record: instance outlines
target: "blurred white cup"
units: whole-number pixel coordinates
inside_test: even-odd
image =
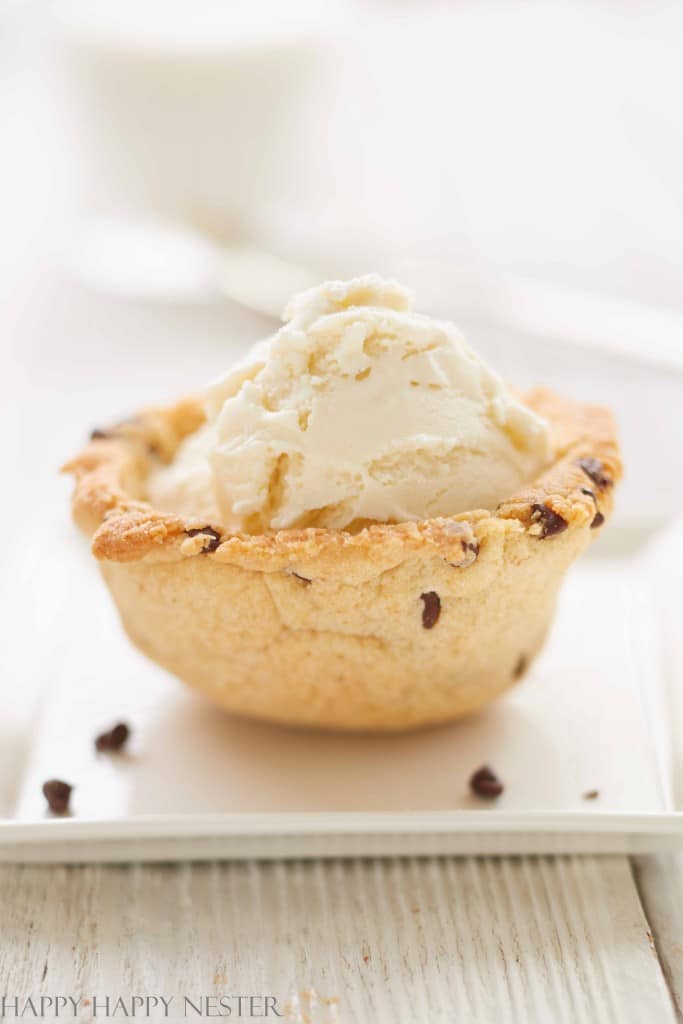
[[[67,106],[72,117],[76,192],[82,212],[183,223],[222,239],[248,233],[251,219],[277,200],[289,139],[296,131],[299,107],[320,49],[334,22],[336,5],[314,0],[115,0],[59,0],[54,8],[58,64],[66,83]]]

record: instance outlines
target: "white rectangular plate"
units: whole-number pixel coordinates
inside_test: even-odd
[[[288,729],[236,719],[212,708],[136,653],[125,640],[108,597],[84,550],[65,552],[70,560],[67,585],[61,561],[54,564],[61,610],[50,626],[60,640],[43,672],[49,675],[13,806],[0,825],[0,860],[101,860],[466,853],[625,852],[671,848],[683,834],[683,817],[674,807],[661,617],[649,554],[586,557],[569,575],[550,642],[525,681],[485,713],[461,723],[399,736],[334,735]],[[46,819],[41,785],[53,776],[75,784],[72,819]],[[470,796],[467,781],[473,769],[489,762],[505,782],[505,793],[492,805]],[[129,752],[121,756],[95,755],[93,737],[119,719],[129,722],[134,732]],[[600,791],[596,800],[583,798],[591,789]]]

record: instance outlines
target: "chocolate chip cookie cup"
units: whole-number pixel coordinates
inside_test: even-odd
[[[259,535],[228,533],[220,523],[158,511],[146,499],[146,481],[153,467],[172,461],[180,443],[204,423],[203,401],[190,399],[168,408],[146,411],[131,421],[94,433],[88,446],[64,468],[75,476],[74,518],[89,537],[130,639],[145,654],[221,707],[239,714],[286,723],[342,730],[402,730],[455,719],[482,708],[522,678],[548,633],[564,573],[608,521],[621,468],[614,424],[607,410],[570,401],[539,389],[525,397],[527,406],[550,421],[555,459],[545,473],[498,506],[420,522],[369,525],[355,532],[338,529],[283,530]]]

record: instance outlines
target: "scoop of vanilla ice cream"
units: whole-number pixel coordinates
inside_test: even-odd
[[[394,522],[446,516],[473,509],[493,507],[539,474],[551,459],[548,424],[514,398],[491,370],[472,352],[454,326],[412,312],[412,294],[395,284],[370,275],[347,282],[329,282],[295,297],[284,314],[285,324],[272,338],[255,346],[224,378],[207,389],[207,424],[181,446],[172,465],[155,472],[149,482],[149,499],[162,509],[214,518],[231,530],[250,532],[309,526],[341,528],[369,521]]]

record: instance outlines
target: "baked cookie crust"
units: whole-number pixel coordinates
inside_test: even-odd
[[[417,523],[375,524],[355,532],[327,529],[283,530],[262,535],[228,534],[220,523],[158,512],[146,499],[146,478],[157,461],[171,462],[178,445],[205,421],[201,398],[190,398],[170,407],[151,409],[112,427],[95,430],[88,445],[63,468],[74,475],[73,517],[88,536],[131,639],[148,655],[226,709],[260,717],[327,728],[394,730],[460,717],[484,705],[519,679],[540,647],[553,616],[556,595],[566,570],[611,514],[615,486],[622,471],[614,423],[607,409],[576,403],[540,388],[523,397],[527,405],[550,421],[555,461],[538,479],[491,510],[482,509]]]

